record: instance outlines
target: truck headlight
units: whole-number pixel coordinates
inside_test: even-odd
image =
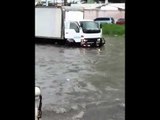
[[[96,40],[98,41],[99,42],[100,42],[100,38]]]
[[[84,39],[83,38],[83,42],[86,42],[88,40]]]

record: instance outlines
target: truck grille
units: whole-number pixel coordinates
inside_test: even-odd
[[[96,42],[97,41],[97,37],[96,39],[94,38],[84,38],[88,41],[86,42]]]

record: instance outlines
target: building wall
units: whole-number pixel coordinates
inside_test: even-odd
[[[41,0],[35,0],[35,2],[41,2]]]
[[[89,9],[85,9],[84,12],[84,19],[93,19],[97,17],[113,17],[115,20],[119,18],[124,18],[125,16],[125,11],[113,10],[103,10]]]

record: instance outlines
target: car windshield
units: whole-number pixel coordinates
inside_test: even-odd
[[[81,21],[80,23],[82,27],[82,29],[86,29],[89,30],[87,29],[91,30],[89,29],[94,30],[99,30],[99,26],[93,21]]]

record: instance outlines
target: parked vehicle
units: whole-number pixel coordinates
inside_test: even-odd
[[[84,20],[74,21],[65,21],[66,26],[65,27],[65,37],[67,40],[67,42],[72,43],[77,42],[75,43],[80,43],[81,46],[101,46],[105,44],[105,40],[102,37],[102,30],[99,25],[98,25],[92,20],[88,20],[82,19]]]
[[[35,120],[40,120],[40,119],[42,116],[42,109],[41,111],[42,103],[42,98],[41,91],[39,87],[35,87]]]
[[[84,20],[83,17],[83,8],[78,8],[66,6],[62,6],[64,7],[36,7],[35,14],[35,34],[36,38],[46,38],[51,39],[55,41],[60,42],[64,41],[67,44],[78,44],[82,46],[102,46],[105,44],[105,40],[102,37],[102,30],[100,26],[95,22],[92,20]]]
[[[119,18],[116,22],[116,24],[123,25],[125,24],[125,19],[123,18]]]
[[[114,18],[112,17],[97,17],[99,18],[95,18],[94,21],[100,24],[105,24],[103,23],[108,24],[114,24],[115,22]]]

